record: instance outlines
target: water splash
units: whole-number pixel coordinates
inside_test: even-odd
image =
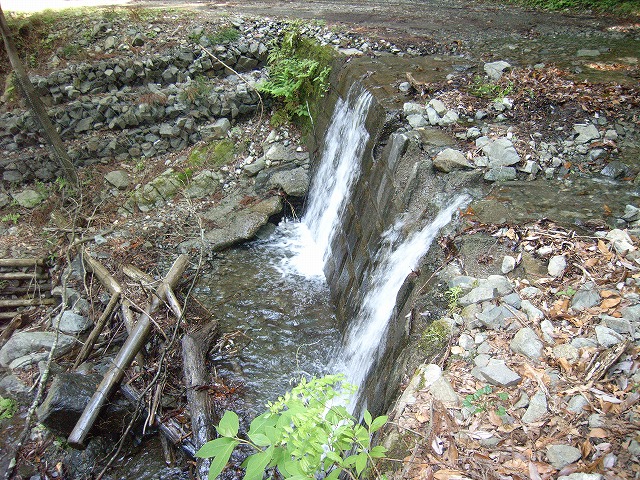
[[[361,160],[369,135],[365,127],[366,120],[372,100],[372,95],[367,91],[362,91],[361,87],[353,86],[348,93],[346,100],[338,99],[325,139],[324,150],[310,191],[308,208],[301,223],[283,226],[289,233],[284,240],[293,255],[280,264],[283,274],[295,273],[307,277],[324,277],[324,267],[327,260],[331,255],[331,242],[341,224],[343,213],[350,197],[352,186],[359,176],[361,169]]]

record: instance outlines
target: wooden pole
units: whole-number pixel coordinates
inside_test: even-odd
[[[78,187],[78,180],[75,168],[69,157],[60,137],[56,129],[53,125],[39,96],[35,90],[19,57],[11,36],[10,31],[2,10],[0,5],[0,30],[5,44],[7,55],[14,70],[19,85],[27,101],[31,108],[38,123],[40,124],[44,137],[50,148],[54,157],[58,160],[63,170],[65,179],[74,187]]]
[[[132,362],[137,352],[141,349],[145,342],[151,326],[151,315],[165,299],[167,290],[176,286],[189,261],[188,256],[180,255],[174,263],[156,292],[146,310],[140,316],[133,330],[114,360],[112,365],[89,402],[75,426],[68,439],[69,445],[75,448],[83,448],[85,439],[103,406],[113,389],[123,378],[125,370]]]
[[[90,354],[96,341],[114,310],[120,299],[120,293],[116,293],[112,295],[108,304],[89,335],[85,341],[84,345],[79,353],[73,366],[75,370]]]
[[[46,262],[44,259],[32,258],[4,258],[0,260],[0,267],[27,267],[44,266]]]

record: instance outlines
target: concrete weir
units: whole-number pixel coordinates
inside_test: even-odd
[[[356,412],[365,407],[375,412],[383,411],[392,400],[396,392],[405,360],[403,353],[411,327],[407,315],[417,270],[434,241],[455,215],[457,209],[467,201],[461,193],[468,178],[464,175],[446,179],[433,173],[430,156],[424,153],[424,138],[405,132],[383,88],[371,88],[354,76],[357,68],[347,65],[334,79],[335,86],[321,111],[330,113],[336,111],[338,115],[319,115],[315,132],[325,132],[314,139],[316,159],[314,182],[327,183],[322,174],[328,156],[335,155],[336,146],[351,139],[330,138],[336,134],[335,122],[345,122],[346,113],[337,111],[347,102],[357,103],[355,92],[372,92],[371,105],[360,119],[352,110],[353,122],[361,122],[369,134],[359,139],[363,144],[352,161],[356,170],[339,213],[339,222],[330,235],[324,255],[324,271],[343,333],[343,342],[336,354],[331,371],[346,373],[348,379],[359,387],[360,393],[352,407]],[[318,190],[313,184],[305,220],[313,231],[314,203],[329,204],[326,200],[314,198]]]

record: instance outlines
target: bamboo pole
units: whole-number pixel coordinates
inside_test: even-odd
[[[112,295],[121,294],[122,290],[121,286],[102,264],[91,256],[89,252],[85,249],[83,252],[83,260],[88,271],[94,274],[105,287]]]
[[[96,341],[114,310],[120,299],[120,293],[117,292],[111,296],[110,300],[105,309],[87,338],[73,365],[73,369],[75,369],[88,357],[94,346]]]
[[[0,280],[29,280],[33,279],[40,280],[49,278],[46,273],[39,273],[31,272],[33,273],[19,272],[6,272],[4,273],[0,273]]]
[[[0,267],[34,267],[39,266],[41,267],[45,265],[45,259],[33,258],[2,258],[0,261]]]
[[[114,360],[112,365],[89,402],[75,426],[68,439],[68,444],[75,448],[83,448],[85,439],[105,402],[113,389],[121,380],[127,367],[131,364],[136,354],[142,347],[150,330],[151,324],[150,316],[159,306],[166,297],[166,293],[169,288],[175,287],[188,264],[188,255],[179,255],[156,292],[146,310],[140,316],[133,330]]]
[[[49,297],[40,299],[39,298],[25,299],[18,299],[0,300],[0,307],[11,307],[34,306],[51,305],[56,303],[55,299]]]

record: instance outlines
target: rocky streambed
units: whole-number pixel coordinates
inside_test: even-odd
[[[443,352],[475,362],[475,382],[437,400],[457,406],[486,383],[502,388],[523,386],[516,402],[503,405],[516,424],[540,423],[552,409],[539,407],[564,387],[560,377],[589,356],[626,341],[634,342],[636,300],[634,243],[640,220],[637,201],[639,130],[637,88],[625,86],[581,84],[554,66],[508,58],[485,62],[471,55],[451,57],[451,44],[432,42],[425,62],[426,45],[362,35],[353,30],[309,24],[301,29],[322,43],[334,46],[348,61],[351,76],[380,92],[395,130],[408,138],[407,154],[415,157],[415,171],[406,178],[407,196],[430,196],[423,178],[436,175],[441,184],[468,184],[476,199],[461,216],[481,225],[497,225],[495,231],[471,229],[451,243],[442,242],[442,257],[460,251],[458,270],[447,267],[431,290],[434,300],[428,303],[423,292],[412,299],[412,312],[419,314],[411,332],[413,341],[403,375],[426,359],[420,340],[431,322],[442,315],[455,337]],[[0,144],[4,150],[0,257],[48,256],[59,252],[65,234],[75,230],[90,253],[115,271],[124,263],[134,263],[157,274],[181,251],[214,263],[217,252],[254,238],[268,236],[282,216],[300,215],[312,174],[314,154],[293,127],[271,128],[254,86],[266,75],[263,68],[270,43],[287,25],[280,21],[239,17],[225,23],[184,18],[165,26],[160,18],[132,28],[116,20],[93,20],[91,46],[95,58],[65,65],[61,55],[50,58],[49,70],[33,79],[50,107],[84,179],[82,209],[74,208],[60,186],[58,166],[51,163],[32,127],[31,115],[18,106],[3,112]],[[16,333],[0,351],[3,373],[0,394],[28,404],[54,335],[46,309],[26,309],[31,325]],[[553,226],[510,231],[509,226],[549,217],[590,237],[599,231],[607,254],[597,242],[586,247],[629,270],[620,282],[616,276],[577,279],[585,260],[561,241],[544,251],[528,237],[559,235]],[[83,292],[83,271],[76,266],[71,289],[57,289],[52,295],[67,298],[53,373],[64,370],[73,360],[68,354],[94,323],[100,300]],[[45,456],[26,455],[17,473],[24,477],[51,475],[60,460],[67,475],[92,475],[93,464],[107,452],[109,434],[100,437],[82,454],[50,446]],[[543,477],[576,463],[574,441],[564,437],[556,443],[569,448],[571,459],[556,460],[539,455],[528,456]],[[513,367],[520,354],[537,369],[540,361],[559,362],[561,370],[542,373],[533,383],[520,383],[530,370]],[[106,361],[98,359],[84,366],[84,380],[77,397],[86,400]],[[158,466],[144,475],[163,479],[187,474],[188,466],[179,460],[176,467]],[[469,469],[443,462],[442,451],[422,456],[435,473],[447,466],[471,476]],[[50,259],[54,284],[74,270],[63,256]],[[588,402],[611,393],[624,403],[634,381],[629,379],[620,392],[580,392]],[[438,433],[426,410],[437,408],[417,401],[412,408],[422,412],[426,438]],[[449,317],[443,292],[460,287],[459,311]],[[34,451],[52,444],[54,437],[46,431],[33,431],[30,441]],[[210,34],[223,26],[239,33],[237,38],[216,43]],[[47,427],[61,429],[59,420],[42,406],[38,417]],[[434,259],[427,260],[415,283],[421,284],[438,267]],[[173,414],[185,405],[178,391],[163,407]],[[214,395],[233,400],[233,385],[211,387]],[[570,329],[572,311],[581,312],[584,329],[577,333]],[[499,433],[483,439],[485,449],[506,444]],[[604,452],[618,454],[620,445],[634,441],[633,432],[625,432],[618,445]],[[418,398],[437,373],[406,394]],[[608,471],[619,472],[624,462],[638,462],[633,456],[616,461]],[[418,451],[407,439],[399,458]],[[60,380],[47,391],[52,398],[59,387],[74,383]],[[555,295],[570,302],[557,307],[546,297]],[[478,417],[468,411],[455,421],[469,422]],[[610,228],[626,229],[627,233],[607,238]],[[412,411],[405,396],[396,412]],[[112,478],[126,477],[138,468],[134,465]],[[614,307],[601,307],[608,298],[621,299]],[[543,278],[539,294],[527,289]],[[559,342],[568,331],[577,342]],[[412,424],[403,417],[398,423],[410,429]],[[497,349],[513,335],[509,348]],[[496,370],[514,380],[496,378]],[[630,366],[625,379],[636,375]],[[622,362],[635,361],[631,352]],[[573,304],[586,298],[590,305]],[[563,229],[562,238],[574,238]],[[451,362],[452,373],[461,365]],[[404,470],[415,473],[410,462]],[[8,447],[6,461],[14,454]]]

